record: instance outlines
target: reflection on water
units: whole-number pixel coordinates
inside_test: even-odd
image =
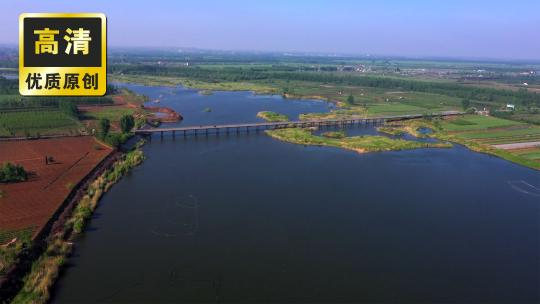
[[[309,147],[279,142],[261,133],[240,135],[155,139],[143,147],[148,159],[103,196],[98,211],[100,215],[89,223],[91,229],[77,243],[74,256],[56,287],[53,303],[108,302],[190,303],[195,302],[321,302],[394,303],[398,302],[495,303],[539,302],[539,223],[540,205],[534,191],[540,187],[540,173],[487,155],[474,153],[458,145],[451,149],[427,149],[362,154],[330,147]],[[169,88],[134,88],[156,97],[163,93],[162,102],[181,111],[188,123],[203,124],[207,119],[199,109],[211,106],[213,118],[228,122],[250,121],[258,110],[277,110],[293,114],[312,108],[325,109],[327,105],[319,102],[284,100],[273,97],[254,97],[248,93],[217,93],[211,96],[202,96],[188,90],[179,90],[172,95]],[[347,129],[348,135],[358,132],[377,132],[372,128]]]

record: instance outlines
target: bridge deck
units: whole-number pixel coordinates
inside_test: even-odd
[[[256,129],[261,128],[265,129],[294,127],[303,126],[328,126],[344,124],[349,124],[369,122],[391,121],[412,119],[424,117],[424,115],[418,114],[412,114],[410,115],[384,116],[377,117],[357,118],[342,119],[320,120],[293,121],[281,122],[259,122],[235,124],[209,125],[191,126],[179,127],[143,129],[135,130],[135,133],[140,134],[146,134],[170,132],[193,132],[213,130],[238,130],[243,128],[247,129],[252,128]],[[445,112],[434,114],[430,114],[430,116],[446,116],[463,114],[462,112],[452,111]]]

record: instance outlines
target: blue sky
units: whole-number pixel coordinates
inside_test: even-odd
[[[72,1],[19,0],[1,4],[0,19],[0,43],[16,44],[18,34],[18,14],[25,12],[104,12],[108,18],[109,46],[195,47],[209,49],[314,52],[416,56],[518,59],[540,59],[540,1],[523,0],[505,1],[462,0],[358,1],[337,0],[331,1],[258,0],[248,1],[231,0],[213,1],[200,0],[196,1],[123,1],[113,0]]]

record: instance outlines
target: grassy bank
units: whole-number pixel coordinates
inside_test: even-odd
[[[406,132],[397,128],[383,127],[378,127],[377,130],[379,132],[385,133],[391,135],[398,136],[396,135],[401,135],[405,133]]]
[[[338,139],[346,137],[345,131],[341,130],[343,131],[329,131],[322,133],[323,138],[324,137]]]
[[[272,122],[284,122],[289,121],[289,118],[285,115],[270,111],[262,111],[257,113],[257,117],[264,119],[267,121]]]
[[[130,83],[135,83],[144,85],[163,86],[181,86],[200,90],[203,95],[210,95],[214,91],[252,91],[258,94],[276,94],[281,93],[276,88],[266,85],[253,82],[228,82],[224,81],[216,82],[205,82],[187,78],[183,78],[166,76],[140,75],[126,75],[110,74],[109,76],[112,81]]]
[[[314,99],[327,101],[336,104],[339,109],[326,113],[305,114],[301,119],[320,119],[349,118],[353,116],[375,116],[413,114],[428,112],[439,112],[449,110],[457,110],[461,108],[461,99],[440,94],[421,92],[402,91],[393,89],[362,86],[327,84],[323,82],[298,80],[268,79],[256,79],[245,81],[236,81],[216,80],[207,82],[200,80],[181,77],[140,74],[111,74],[110,78],[116,81],[137,83],[147,85],[176,86],[180,85],[207,93],[218,90],[227,91],[252,91],[258,94],[280,94],[286,98],[303,99]]]
[[[529,134],[536,134],[536,127],[531,127],[517,122],[496,118],[471,115],[466,115],[460,118],[451,120],[413,120],[404,122],[398,126],[391,125],[384,127],[392,132],[406,132],[418,137],[429,137],[436,138],[440,140],[454,142],[465,146],[473,151],[493,155],[512,162],[534,169],[540,169],[540,148],[527,149],[526,151],[518,150],[504,150],[495,148],[490,144],[494,143],[498,144],[516,142],[516,137],[507,136],[508,132],[515,132],[522,136],[522,133]],[[417,131],[421,128],[428,128],[434,131],[429,134],[421,134]],[[505,131],[505,127],[511,130],[514,128],[521,128],[514,131]],[[484,141],[488,137],[491,141]]]
[[[50,289],[53,285],[58,277],[59,271],[61,267],[65,262],[71,251],[73,245],[72,241],[83,231],[86,224],[96,207],[102,195],[124,175],[144,160],[144,156],[141,150],[136,149],[124,155],[121,159],[114,163],[113,167],[106,171],[90,184],[86,190],[86,192],[73,211],[70,217],[65,223],[63,229],[50,237],[45,252],[33,263],[31,271],[24,279],[23,287],[14,299],[12,303],[46,303],[50,296]]]
[[[385,151],[402,150],[422,148],[446,148],[452,146],[447,143],[427,143],[403,140],[401,139],[392,139],[382,136],[360,136],[337,138],[331,138],[313,135],[310,130],[297,128],[292,128],[288,129],[267,130],[266,133],[272,137],[283,141],[298,144],[307,145],[324,146],[337,147],[352,150],[360,153]]]

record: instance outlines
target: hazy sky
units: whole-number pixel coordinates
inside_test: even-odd
[[[441,56],[516,59],[540,59],[540,0],[489,0],[433,0],[321,1],[268,0],[238,1],[167,1],[71,0],[67,1],[59,0],[2,1],[0,13],[0,43],[18,43],[18,14],[25,12],[104,12],[108,18],[109,46],[171,46],[213,49],[271,51],[292,51],[417,56]]]

